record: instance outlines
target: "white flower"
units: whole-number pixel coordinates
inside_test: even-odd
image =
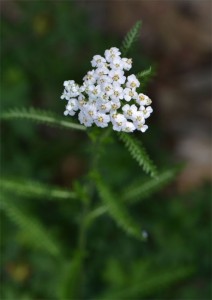
[[[136,118],[137,108],[135,104],[134,106],[134,104],[130,106],[131,105],[127,104],[123,106],[122,109],[126,118],[132,119],[132,120]]]
[[[105,58],[99,55],[95,55],[92,60],[91,63],[92,67],[99,67],[105,64],[106,62]]]
[[[118,101],[119,99],[123,99],[124,93],[123,94],[123,89],[120,85],[116,84],[113,84],[113,93],[111,95],[111,99],[115,101]]]
[[[87,118],[91,118],[94,119],[96,117],[97,113],[97,108],[95,104],[86,103],[83,108],[84,109],[82,109],[85,115],[89,117]]]
[[[124,63],[120,57],[118,57],[114,58],[114,59],[110,64],[111,69],[117,69],[122,70],[124,67]]]
[[[127,70],[128,71],[131,69],[132,65],[132,59],[124,58],[122,58],[122,63],[123,69]]]
[[[145,132],[148,128],[148,126],[142,123],[140,123],[136,125],[136,128],[142,132]]]
[[[83,108],[86,104],[88,102],[85,101],[85,97],[81,94],[78,98],[78,103],[79,109],[83,109]]]
[[[105,67],[100,67],[96,69],[94,73],[95,78],[98,79],[103,76],[108,74],[109,73],[109,69]]]
[[[138,96],[136,100],[136,102],[140,105],[150,105],[152,102],[150,98],[144,94],[140,93],[139,95],[138,93]]]
[[[64,81],[64,85],[63,83],[64,87],[68,87],[74,85],[75,85],[75,81],[73,80],[67,80],[69,81]]]
[[[62,96],[61,94],[61,99],[71,100],[70,99],[70,98],[78,96],[80,93],[79,89],[79,85],[78,85],[72,80],[68,81],[65,81],[64,84],[65,89],[64,90]]]
[[[65,89],[64,91],[60,98],[63,99],[69,100],[70,98],[69,93],[65,92],[67,91]]]
[[[126,85],[129,89],[130,88],[134,89],[140,86],[140,83],[134,74],[133,74],[127,77],[127,79]]]
[[[124,83],[126,79],[126,77],[124,75],[124,71],[120,70],[111,70],[108,75],[112,78],[114,82],[121,84],[125,84]]]
[[[151,114],[153,111],[153,109],[149,106],[143,110],[143,112],[144,118],[148,118]]]
[[[111,111],[115,111],[121,107],[121,101],[119,100],[112,100],[111,103]]]
[[[108,50],[106,50],[104,54],[105,54],[105,59],[106,57],[107,62],[109,62],[109,63],[113,61],[114,59],[119,57],[121,53],[118,48],[114,47],[113,47]]]
[[[136,129],[135,125],[131,122],[127,121],[125,124],[124,129],[123,127],[123,131],[128,132],[132,132]]]
[[[86,83],[87,84],[94,84],[96,81],[95,75],[95,71],[93,69],[92,71],[88,71],[87,73],[83,78],[83,79]]]
[[[118,131],[122,131],[125,126],[127,122],[127,119],[123,116],[125,115],[120,114],[116,114],[116,115],[113,119],[112,121],[113,125],[113,130]]]
[[[113,88],[112,84],[107,82],[108,83],[104,83],[101,87],[102,87],[102,91],[108,96],[111,96],[113,93]]]
[[[108,77],[107,75],[103,75],[103,76],[97,78],[97,84],[101,86],[102,88],[103,84],[108,83],[112,83],[112,78]]]
[[[77,99],[70,99],[68,102],[67,106],[66,104],[66,111],[65,109],[64,115],[68,115],[68,114],[72,116],[74,116],[76,112],[79,108],[79,107]]]
[[[131,99],[135,99],[137,97],[137,93],[134,89],[126,88],[124,90],[124,98],[126,101],[130,101]]]
[[[137,123],[144,123],[145,121],[145,119],[142,111],[137,111],[134,115],[134,121]]]
[[[116,110],[111,110],[110,113],[110,119],[112,123],[114,123],[116,118],[117,118],[118,113],[117,112]]]
[[[84,126],[88,127],[92,126],[93,122],[92,118],[89,117],[85,115],[83,111],[80,111],[80,113],[78,115],[79,120],[81,124],[86,125]]]
[[[109,100],[109,96],[106,94],[102,93],[100,97],[99,96],[98,100],[100,103],[104,103],[108,101]]]
[[[109,101],[107,102],[102,102],[104,103],[100,102],[97,104],[97,108],[100,112],[105,113],[110,111],[111,109],[111,102]]]
[[[120,55],[121,54],[120,50],[116,47],[112,47],[109,49],[110,53],[115,53],[113,54]],[[107,50],[106,49],[106,51],[107,51]]]
[[[101,90],[100,85],[90,85],[89,87],[88,96],[89,94],[89,99],[95,99],[101,95]]]
[[[94,121],[95,123],[98,127],[103,127],[101,128],[107,127],[109,122],[110,122],[110,117],[107,115],[103,113],[97,113],[96,117]]]
[[[64,83],[65,89],[70,97],[75,97],[79,95],[79,85],[74,82],[76,81],[71,80],[69,81],[65,81]]]

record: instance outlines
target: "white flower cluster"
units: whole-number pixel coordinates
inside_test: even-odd
[[[153,110],[150,105],[151,101],[148,96],[141,93],[137,93],[136,89],[141,85],[135,75],[125,76],[125,71],[129,71],[132,66],[132,60],[127,58],[121,58],[121,53],[118,48],[114,47],[105,51],[105,56],[95,55],[91,62],[93,69],[87,73],[83,79],[83,83],[81,86],[77,84],[72,80],[64,82],[64,91],[60,99],[65,99],[68,101],[64,115],[74,116],[79,111],[78,117],[81,124],[89,127],[95,124],[99,127],[105,128],[111,123],[115,131],[133,132],[136,129],[145,132],[148,127],[145,123],[145,119],[149,117]]]

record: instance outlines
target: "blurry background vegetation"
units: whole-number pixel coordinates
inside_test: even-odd
[[[210,1],[120,1],[115,2],[23,1],[1,1],[1,111],[13,107],[31,106],[53,110],[62,115],[64,108],[64,102],[60,100],[64,80],[73,79],[79,82],[88,69],[93,54],[103,54],[103,51],[111,46],[119,46],[123,36],[138,19],[143,19],[143,27],[140,41],[137,47],[131,54],[135,63],[134,68],[135,72],[152,65],[157,69],[157,75],[146,87],[146,91],[153,101],[154,113],[148,122],[150,127],[147,133],[138,136],[144,143],[150,154],[160,169],[173,165],[177,162],[186,162],[184,170],[162,191],[141,202],[131,212],[135,218],[139,218],[149,234],[148,243],[140,243],[126,236],[106,217],[99,219],[89,233],[88,246],[89,255],[84,268],[85,277],[82,295],[87,299],[210,299],[211,260],[210,203],[210,182],[211,178],[209,125],[210,121],[210,83],[211,68],[210,11],[211,5]],[[84,133],[63,131],[21,121],[2,122],[1,161],[1,175],[16,178],[28,178],[71,188],[75,180],[86,172],[89,143],[85,138]],[[58,299],[59,295],[68,295],[69,281],[65,284],[61,276],[60,263],[46,253],[29,247],[24,236],[2,212],[1,241],[1,263],[2,299]],[[47,202],[35,199],[19,198],[13,195],[7,195],[20,203],[31,215],[39,219],[46,228],[57,236],[64,255],[72,260],[77,237],[75,220],[78,209],[77,203],[57,202]],[[118,142],[105,153],[101,163],[113,188],[137,177],[147,179]]]

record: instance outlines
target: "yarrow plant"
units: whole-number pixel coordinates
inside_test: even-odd
[[[104,52],[104,57],[96,54],[91,61],[92,69],[84,76],[82,85],[77,84],[74,80],[64,81],[64,90],[61,99],[65,99],[68,103],[64,112],[64,116],[74,116],[77,112],[80,123],[87,127],[90,127],[95,124],[97,126],[103,128],[111,124],[114,131],[132,132],[137,129],[142,132],[146,131],[148,127],[145,123],[146,119],[150,116],[153,110],[150,105],[152,102],[149,97],[142,93],[138,93],[137,89],[140,85],[138,78],[133,74],[129,75],[125,74],[132,68],[132,58],[122,58],[120,50],[116,47],[112,47]]]
[[[96,219],[104,214],[108,214],[121,229],[138,240],[148,240],[148,231],[142,229],[142,225],[129,214],[127,205],[133,205],[146,196],[157,191],[175,176],[175,171],[170,170],[157,174],[157,169],[149,157],[141,142],[130,133],[136,130],[144,133],[148,127],[145,122],[152,112],[151,101],[149,97],[139,92],[140,84],[139,79],[146,79],[151,73],[151,68],[136,74],[128,74],[132,67],[132,59],[120,56],[125,56],[137,38],[141,23],[137,22],[124,40],[120,49],[113,47],[105,51],[103,56],[95,55],[91,61],[92,69],[84,76],[82,86],[71,80],[64,82],[64,91],[61,97],[67,101],[66,108],[64,112],[64,116],[73,116],[77,113],[80,124],[71,121],[66,117],[59,116],[51,112],[42,111],[34,108],[25,109],[15,109],[2,113],[1,119],[15,119],[19,118],[32,120],[49,125],[54,125],[68,129],[85,131],[90,139],[90,168],[88,174],[74,184],[72,191],[27,180],[18,180],[2,178],[0,184],[6,198],[2,202],[0,207],[12,222],[24,232],[28,231],[28,238],[31,244],[60,259],[62,253],[70,253],[61,249],[61,242],[55,241],[55,237],[50,235],[50,230],[46,230],[37,217],[32,217],[10,197],[11,192],[23,197],[47,199],[67,201],[66,206],[70,208],[68,214],[72,212],[72,201],[76,200],[75,205],[80,210],[77,218],[73,217],[73,222],[77,222],[78,230],[78,240],[76,244],[76,250],[71,259],[70,269],[67,270],[67,262],[70,258],[64,257],[63,260],[57,259],[62,265],[61,275],[63,286],[58,299],[81,299],[80,294],[82,289],[84,258],[88,255],[87,232]],[[129,152],[131,156],[143,170],[152,177],[144,182],[140,179],[117,191],[109,185],[110,180],[102,175],[102,165],[99,161],[104,150],[109,142],[108,133],[119,138]],[[80,288],[76,286],[77,281]],[[116,139],[111,139],[113,143]]]

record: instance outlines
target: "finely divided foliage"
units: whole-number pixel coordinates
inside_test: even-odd
[[[121,48],[121,53],[122,51],[123,55],[126,55],[129,50],[133,45],[133,43],[135,43],[139,36],[142,23],[141,21],[138,21],[134,26],[127,34],[123,41]]]
[[[49,253],[54,256],[58,256],[60,252],[59,244],[51,238],[49,233],[42,225],[38,220],[31,216],[7,196],[1,195],[1,202],[0,209],[4,211],[10,220],[26,235],[26,239],[30,242],[30,245],[34,247]]]
[[[149,157],[146,151],[142,145],[141,146],[141,141],[140,143],[132,137],[124,133],[119,133],[119,137],[123,142],[130,153],[134,159],[138,162],[139,166],[142,166],[143,170],[147,173],[154,177],[157,175],[157,171],[156,167],[153,163],[151,159]]]
[[[99,177],[95,178],[97,188],[101,199],[106,206],[109,214],[122,229],[131,235],[141,240],[142,240],[142,232],[140,227],[135,221],[129,214],[127,210],[123,204],[120,200],[108,187]]]
[[[154,76],[154,70],[153,72],[151,65],[149,68],[145,70],[140,72],[136,75],[138,79],[140,79],[152,76],[153,74]]]
[[[174,179],[179,171],[179,168],[175,168],[173,169],[167,170],[160,173],[157,177],[158,178],[152,178],[142,182],[142,180],[136,180],[136,182],[131,183],[130,186],[126,187],[123,191],[121,197],[127,204],[134,204],[141,200],[146,198],[159,191]]]
[[[17,119],[24,119],[34,121],[39,123],[43,123],[47,125],[70,129],[84,130],[86,129],[83,125],[73,123],[65,120],[60,116],[59,116],[52,112],[40,110],[41,109],[29,108],[15,108],[1,114],[0,117],[2,120]]]
[[[124,202],[128,205],[132,205],[137,203],[144,199],[151,196],[159,191],[165,186],[171,182],[176,176],[180,169],[179,167],[168,170],[166,170],[161,173],[156,177],[158,178],[151,178],[143,182],[143,180],[141,179],[135,181],[125,188],[123,190],[118,196],[117,198],[124,203]],[[106,213],[107,213],[108,209],[107,205],[103,205],[97,207],[89,214],[88,221],[92,223],[93,219],[97,218]]]
[[[0,180],[0,188],[5,191],[11,192],[15,192],[16,194],[21,196],[24,197],[41,198],[57,200],[67,199],[72,199],[76,198],[76,196],[74,192],[56,187],[48,185],[43,184],[35,181],[15,179],[3,178],[1,179]]]

